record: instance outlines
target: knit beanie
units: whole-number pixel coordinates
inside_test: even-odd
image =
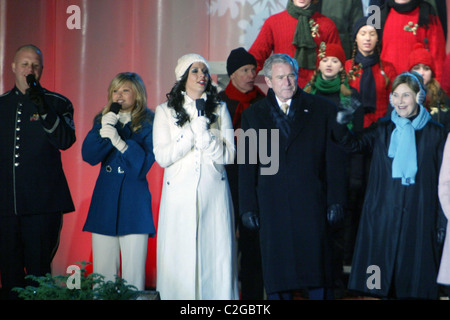
[[[205,58],[197,54],[193,53],[189,54],[187,54],[178,59],[177,65],[175,69],[175,73],[177,81],[181,80],[182,77],[192,64],[196,62],[201,62],[205,64],[209,71],[210,68],[208,63]]]
[[[352,34],[352,38],[354,42],[358,33],[361,28],[367,25],[373,26],[377,32],[378,38],[378,42],[381,43],[382,39],[382,32],[381,28],[379,29],[372,25],[367,23],[367,22],[369,18],[364,16],[364,17],[359,18],[355,23],[353,27]]]
[[[239,48],[232,50],[227,60],[227,70],[228,76],[231,76],[235,71],[243,66],[251,64],[252,65],[257,65],[256,60],[252,54],[251,54],[246,50],[242,47],[239,47]]]
[[[317,62],[317,67],[318,67],[321,60],[326,57],[335,57],[339,59],[343,66],[345,65],[346,59],[345,53],[341,45],[333,43],[328,43],[322,42],[319,48],[319,52]]]
[[[425,49],[422,43],[416,43],[413,48],[413,51],[409,54],[408,61],[408,70],[411,70],[415,65],[419,64],[423,64],[429,66],[434,74],[435,74],[435,66],[433,58],[429,51]]]

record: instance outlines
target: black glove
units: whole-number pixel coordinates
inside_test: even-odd
[[[327,219],[330,225],[335,225],[339,222],[343,220],[345,215],[345,211],[341,204],[333,204],[329,206],[327,212]]]
[[[444,242],[446,234],[446,229],[440,228],[437,231],[437,239],[438,245],[442,245]]]
[[[352,98],[341,101],[340,106],[339,104],[336,120],[339,124],[345,124],[343,125],[350,123],[353,119],[355,111],[361,106],[361,104],[359,100]]]
[[[44,91],[38,82],[37,86],[33,86],[29,88],[26,92],[27,92],[30,98],[30,99],[36,107],[40,115],[44,115],[48,113],[48,108],[45,103],[44,96]]]
[[[259,217],[258,213],[254,212],[247,212],[241,215],[241,220],[244,226],[249,229],[252,230],[259,230],[260,225],[259,221]]]
[[[438,245],[442,245],[444,242],[446,234],[447,223],[447,219],[442,211],[439,211],[437,219],[436,227],[437,237],[437,241]]]

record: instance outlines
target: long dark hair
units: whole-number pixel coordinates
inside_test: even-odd
[[[190,121],[189,116],[183,106],[184,102],[186,87],[186,83],[191,65],[186,71],[181,78],[181,79],[176,82],[169,93],[166,94],[168,101],[167,103],[169,108],[173,108],[175,110],[177,122],[175,123],[181,128],[186,122]],[[207,97],[205,108],[206,117],[210,120],[210,124],[214,123],[217,117],[214,113],[220,103],[218,96],[217,88],[212,84],[211,78],[208,73],[208,81],[205,90]]]

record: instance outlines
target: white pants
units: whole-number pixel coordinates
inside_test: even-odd
[[[148,234],[135,234],[120,236],[109,236],[93,233],[92,234],[93,262],[93,272],[104,276],[106,281],[115,281],[115,276],[119,274],[121,260],[119,259],[122,257],[121,277],[126,280],[126,284],[135,286],[139,290],[145,290],[145,270],[147,254],[148,238]]]

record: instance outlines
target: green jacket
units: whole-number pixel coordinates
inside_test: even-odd
[[[352,32],[353,26],[357,20],[363,16],[363,12],[361,0],[323,0],[319,2],[319,11],[324,15],[333,20],[339,32],[341,42],[347,59],[351,58],[353,45]]]

